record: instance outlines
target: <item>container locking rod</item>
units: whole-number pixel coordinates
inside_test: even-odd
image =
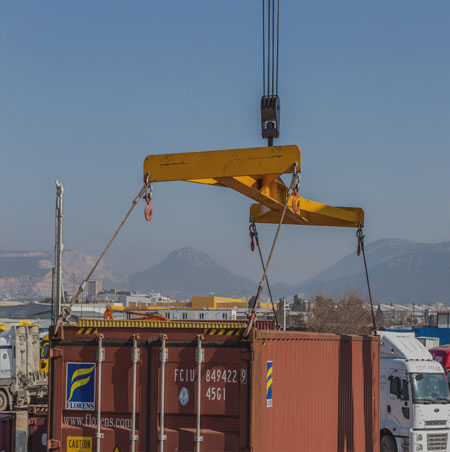
[[[137,343],[139,336],[135,334],[133,337],[133,346],[131,352],[132,369],[133,373],[132,378],[133,378],[132,385],[132,420],[131,443],[131,452],[135,452],[135,444],[139,437],[136,434],[136,378],[137,364],[140,359],[140,352]]]
[[[202,347],[202,341],[205,337],[201,335],[197,335],[197,345],[195,353],[195,357],[197,365],[197,402],[196,425],[196,434],[195,438],[196,446],[196,452],[200,452],[200,445],[203,440],[203,438],[200,433],[201,433],[200,425],[201,417],[201,372],[202,364],[205,359],[205,355],[204,350]]]
[[[101,452],[101,439],[103,439],[104,435],[101,431],[101,397],[102,389],[101,385],[102,377],[102,363],[105,359],[105,350],[102,343],[103,339],[103,335],[99,333],[98,337],[97,358],[97,395],[97,430],[95,434],[96,442],[96,451]]]
[[[168,360],[168,351],[166,345],[167,335],[163,334],[161,337],[161,349],[160,353],[161,369],[161,390],[160,413],[160,432],[158,438],[160,442],[160,452],[163,452],[164,448],[164,441],[168,438],[164,433],[164,422],[165,408],[164,404],[165,394],[165,365]]]

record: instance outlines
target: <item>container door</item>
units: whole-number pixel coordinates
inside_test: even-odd
[[[199,439],[201,451],[239,451],[248,447],[249,381],[249,351],[245,348],[204,347],[204,361],[201,365],[200,394],[200,407],[197,403],[198,385],[198,365],[195,347],[170,346],[170,341],[168,347],[168,359],[165,370],[165,382],[162,386],[161,375],[160,349],[154,350],[152,359],[154,380],[158,382],[158,394],[151,396],[155,409],[150,411],[158,414],[152,420],[154,432],[151,450],[160,450],[161,438],[164,443],[164,450],[195,451]],[[197,430],[197,420],[200,419],[200,436]],[[161,397],[164,397],[164,406],[162,412]],[[160,430],[163,422],[163,432]]]
[[[100,423],[103,436],[100,442],[101,451],[131,451],[133,373],[131,344],[119,346],[104,344],[105,358],[101,365],[101,379],[99,364],[97,360],[97,346],[69,346],[64,348],[63,358],[55,358],[55,370],[52,383],[55,400],[52,416],[54,427],[50,426],[50,432],[54,429],[53,438],[60,441],[60,450],[69,451],[97,452],[96,435],[98,422]],[[136,370],[136,415],[135,432],[138,437],[135,450],[139,451],[146,450],[145,433],[146,413],[145,409],[147,397],[146,391],[148,378],[147,369],[146,354],[141,347],[140,357]],[[97,411],[99,401],[99,394],[101,411],[99,417]]]

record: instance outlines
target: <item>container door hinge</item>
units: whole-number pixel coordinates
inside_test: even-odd
[[[54,348],[50,348],[49,353],[49,357],[52,358],[58,358],[63,357],[63,353],[62,349]]]
[[[51,450],[60,449],[60,442],[59,440],[51,439],[47,441],[47,446],[48,450]]]

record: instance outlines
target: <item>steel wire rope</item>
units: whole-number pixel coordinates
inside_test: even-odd
[[[256,308],[263,288],[264,282],[273,254],[277,241],[279,234],[285,215],[290,197],[292,194],[294,187],[298,182],[298,175],[296,170],[297,166],[297,163],[294,163],[294,171],[289,188],[286,195],[286,200],[272,245],[267,261],[262,277],[258,286],[257,294],[256,295],[249,320],[243,336],[247,338],[252,327],[255,318]]]
[[[271,44],[270,37],[271,33],[270,20],[270,4],[271,0],[268,0],[267,11],[267,96],[270,96],[270,42]]]
[[[279,79],[279,30],[280,26],[279,22],[280,0],[267,0],[267,19],[266,16],[266,0],[262,0],[262,26],[263,32],[262,37],[263,47],[262,51],[263,57],[263,95],[269,97],[273,97],[278,95]],[[266,40],[266,27],[267,29],[267,43]]]
[[[275,61],[275,29],[274,25],[275,5],[275,0],[272,0],[272,98],[274,95],[274,81]]]
[[[252,220],[250,227],[250,231],[254,238],[257,246],[263,271],[265,270],[265,266],[263,257],[259,242],[258,231],[257,233],[256,225],[254,221],[254,217],[252,217],[251,222]],[[267,287],[271,302],[273,312],[276,325],[277,330],[278,329],[280,328],[275,309],[272,295],[268,278],[267,274],[265,279],[267,286]]]
[[[366,280],[368,289],[369,298],[371,309],[371,314],[374,332],[377,329],[375,316],[374,314],[373,303],[370,285],[367,265],[365,252],[364,241],[364,236],[361,224],[360,222],[357,232],[356,230],[356,235],[358,239],[358,244],[357,253],[359,256],[361,250],[362,252],[364,264]]]
[[[277,41],[276,61],[276,94],[278,97],[278,77],[279,57],[279,6],[280,0],[277,0],[277,38],[276,43]]]
[[[56,335],[60,326],[66,319],[70,315],[70,311],[73,305],[83,291],[87,284],[87,283],[94,272],[123,226],[126,221],[134,208],[142,197],[150,184],[146,181],[136,197],[133,202],[122,221],[114,233],[112,237],[97,260],[85,279],[83,281],[75,294],[71,299],[69,306],[64,308],[58,318],[55,328],[54,334]]]
[[[266,94],[265,77],[265,57],[266,59],[265,52],[265,0],[262,0],[262,19],[263,39],[263,88],[263,96],[267,95]]]

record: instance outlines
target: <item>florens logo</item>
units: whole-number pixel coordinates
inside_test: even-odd
[[[66,400],[66,409],[81,410],[95,410],[95,363],[67,363]]]

